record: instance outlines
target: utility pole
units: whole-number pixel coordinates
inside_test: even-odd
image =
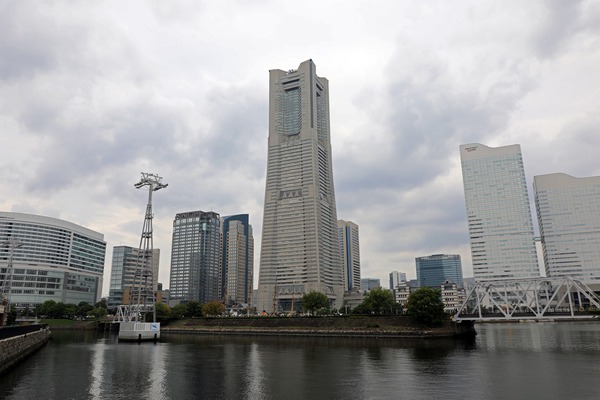
[[[12,288],[13,266],[14,250],[24,244],[21,241],[13,237],[11,237],[4,241],[3,245],[9,249],[9,257],[7,266],[6,271],[4,277],[3,286],[2,290],[3,300],[5,304],[5,317],[10,312],[10,308]],[[6,317],[4,321],[6,323]]]

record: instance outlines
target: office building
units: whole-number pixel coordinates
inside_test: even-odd
[[[534,176],[535,197],[546,275],[550,277],[563,276],[569,276],[589,283],[600,280],[600,176],[582,178],[578,178],[562,173]]]
[[[463,285],[462,266],[460,255],[436,254],[434,255],[415,258],[416,266],[417,279],[419,287],[427,287],[438,288],[447,280],[451,280],[456,283],[460,288]]]
[[[444,305],[444,311],[447,313],[453,313],[457,311],[462,305],[465,301],[466,297],[466,293],[464,288],[459,287],[454,281],[450,280],[445,280],[442,284],[440,288],[442,301]]]
[[[249,214],[240,214],[231,216],[223,217],[221,222],[222,236],[222,240],[221,273],[221,294],[220,298],[224,299],[227,306],[238,304],[248,304],[252,302],[253,282],[254,250],[254,242],[253,238],[252,227],[249,223]]]
[[[392,271],[389,275],[389,286],[391,290],[393,290],[399,285],[402,283],[406,283],[406,274],[402,272],[396,271]]]
[[[108,304],[109,309],[114,309],[121,305],[132,304],[136,304],[136,299],[130,299],[131,293],[139,293],[138,286],[146,284],[152,287],[151,292],[156,292],[158,288],[158,279],[160,256],[160,250],[154,248],[151,256],[147,262],[151,265],[152,277],[140,277],[140,263],[143,261],[139,254],[139,249],[128,246],[114,246],[113,250],[109,291]],[[150,290],[144,290],[141,292],[150,292]],[[135,286],[136,290],[131,291]]]
[[[263,227],[257,306],[259,312],[289,311],[302,295],[313,290],[325,293],[334,307],[340,307],[334,301],[342,299],[343,289],[342,271],[338,238],[336,204],[333,179],[329,118],[329,93],[328,80],[316,75],[316,67],[311,59],[300,64],[297,70],[270,70],[270,81],[268,159],[267,164]]]
[[[338,229],[338,233],[343,271],[342,272],[344,287],[344,291],[353,291],[360,290],[360,261],[359,238],[359,232],[358,225],[350,221],[338,220],[337,223]]]
[[[406,308],[408,301],[409,296],[414,289],[410,287],[408,282],[400,282],[393,290],[394,298],[395,302],[401,305]]]
[[[533,225],[522,157],[519,144],[494,148],[477,143],[460,145],[460,149],[467,218],[471,250],[474,278],[479,281],[489,281],[511,279],[522,279],[539,277],[539,270],[535,245]]]
[[[220,300],[219,294],[221,242],[220,215],[214,212],[192,211],[176,214],[173,224],[172,246],[170,280],[170,300],[171,304],[193,301],[197,301],[203,304],[215,300]]]
[[[64,220],[29,214],[9,212],[0,212],[0,284],[4,293],[10,292],[11,303],[18,309],[32,309],[48,300],[70,304],[78,304],[83,301],[93,305],[101,299],[102,285],[106,248],[103,234]],[[12,274],[7,270],[12,253]],[[10,242],[19,244],[8,246]]]
[[[364,278],[362,279],[361,280],[361,288],[364,292],[368,292],[372,290],[373,289],[380,288],[381,286],[380,279],[370,278]]]

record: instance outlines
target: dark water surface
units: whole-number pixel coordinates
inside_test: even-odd
[[[0,399],[340,399],[600,399],[600,322],[574,323],[477,324],[478,336],[473,342],[439,340],[405,341],[392,339],[289,338],[185,335],[164,334],[159,344],[140,344],[118,343],[114,335],[91,332],[53,332],[53,341],[0,380]]]

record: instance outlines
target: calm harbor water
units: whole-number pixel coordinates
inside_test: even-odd
[[[118,343],[114,335],[91,332],[53,332],[53,341],[0,380],[0,399],[286,399],[600,399],[600,322],[574,323],[477,324],[478,336],[473,342],[437,340],[411,341],[384,339],[296,338],[212,336],[164,334],[160,343]]]

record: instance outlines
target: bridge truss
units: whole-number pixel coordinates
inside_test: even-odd
[[[521,280],[514,280],[487,282],[477,282],[468,292],[464,301],[453,317],[453,321],[460,322],[465,320],[476,321],[483,321],[573,319],[589,319],[593,317],[588,311],[595,310],[600,310],[600,297],[583,282],[567,277],[557,277],[555,278],[540,278]]]

